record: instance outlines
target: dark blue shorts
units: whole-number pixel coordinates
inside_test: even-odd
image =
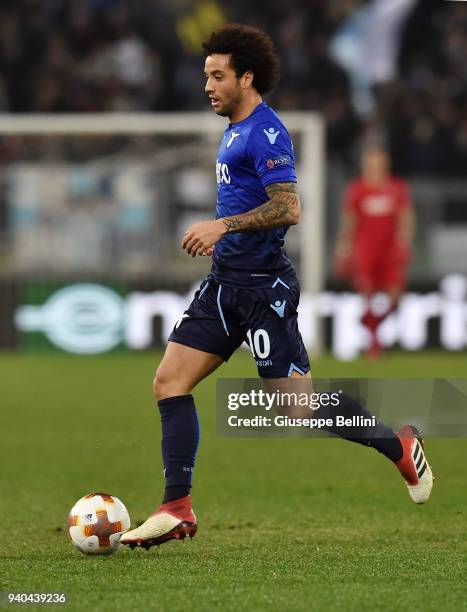
[[[289,376],[295,371],[301,374],[307,373],[310,368],[308,357],[297,325],[297,310],[300,294],[300,285],[289,286],[278,278],[270,288],[236,288],[220,285],[210,274],[201,285],[189,307],[176,324],[169,338],[170,341],[192,347],[202,351],[218,355],[227,361],[234,352],[245,341],[249,346],[257,365],[259,376],[263,378],[277,378]]]

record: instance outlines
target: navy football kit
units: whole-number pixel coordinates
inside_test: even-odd
[[[245,340],[249,346],[255,359],[260,378],[289,377],[294,371],[303,374],[310,370],[308,358],[297,324],[297,309],[300,293],[299,283],[292,265],[285,252],[284,240],[288,227],[268,230],[228,233],[214,246],[212,271],[202,283],[187,311],[181,317],[168,340],[221,356],[226,361]],[[289,134],[277,115],[264,101],[245,119],[226,128],[219,150],[216,166],[218,190],[216,218],[228,217],[245,213],[267,202],[269,198],[265,189],[270,184],[296,182],[293,147]]]

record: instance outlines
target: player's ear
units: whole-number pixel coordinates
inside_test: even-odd
[[[252,85],[254,75],[252,71],[247,71],[242,75],[241,79],[241,83],[242,89],[246,89]]]

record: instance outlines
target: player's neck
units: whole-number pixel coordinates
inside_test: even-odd
[[[364,181],[369,185],[376,187],[383,185],[387,180],[389,175],[385,174],[364,174],[363,177]]]
[[[247,96],[238,104],[233,113],[229,118],[230,123],[237,123],[247,118],[254,110],[258,105],[262,103],[262,98],[257,92],[253,92]]]

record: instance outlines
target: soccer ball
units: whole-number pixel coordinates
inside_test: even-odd
[[[97,555],[108,555],[117,551],[120,546],[119,542],[122,534],[130,528],[130,518],[126,507],[117,497],[104,493],[90,493],[76,502],[69,513],[68,520],[68,533],[73,544],[84,554]]]

